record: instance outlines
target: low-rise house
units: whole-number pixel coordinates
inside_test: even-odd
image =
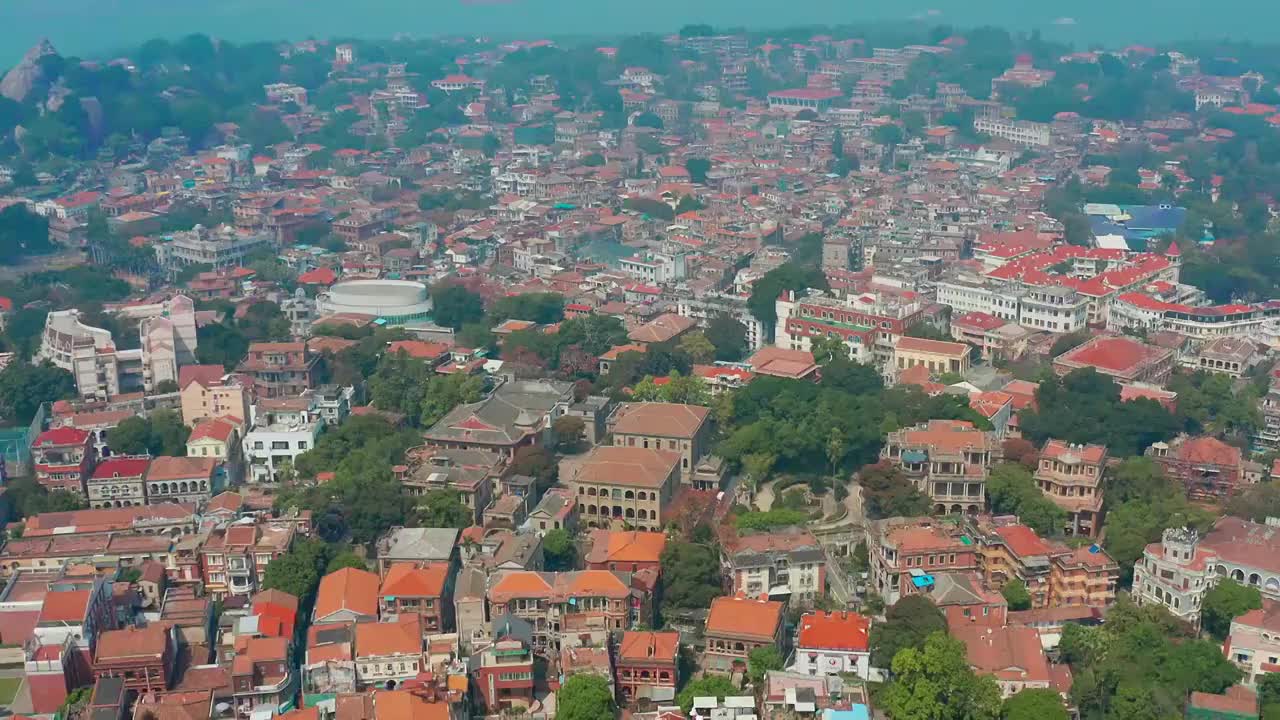
[[[644,570],[659,571],[661,556],[666,544],[666,533],[629,530],[614,531],[602,529],[594,529],[589,533],[587,541],[589,547],[584,556],[584,561],[588,569],[633,572]]]
[[[979,430],[970,422],[958,420],[931,420],[926,423],[889,433],[880,456],[898,466],[932,502],[935,514],[973,514],[984,510],[986,502],[985,490],[988,472],[999,446],[995,434]]]
[[[971,572],[977,568],[976,547],[959,528],[928,519],[912,518],[890,518],[869,523],[866,531],[870,566],[871,591],[879,594],[886,605],[892,605],[906,595],[930,592],[935,584],[936,576],[944,573]]]
[[[1190,437],[1181,435],[1168,443],[1156,442],[1147,450],[1147,454],[1160,464],[1170,479],[1182,484],[1189,499],[1196,500],[1210,500],[1227,498],[1244,490],[1244,461],[1242,451],[1211,436]]]
[[[257,396],[265,398],[297,397],[315,385],[319,357],[311,353],[304,342],[264,342],[250,344],[246,358],[238,366],[237,371],[251,378]]]
[[[577,531],[577,505],[571,492],[566,488],[553,487],[544,493],[537,506],[528,514],[527,523],[530,527],[542,532],[560,529],[572,531]]]
[[[473,655],[475,685],[483,708],[490,714],[507,710],[520,710],[530,708],[535,702],[534,691],[535,687],[533,641],[533,628],[529,622],[508,614],[502,614],[494,619],[490,632],[492,641]]]
[[[1224,645],[1224,651],[1229,659],[1244,673],[1242,680],[1247,685],[1254,686],[1263,674],[1280,671],[1280,602],[1268,598],[1263,600],[1261,608],[1250,610],[1232,620],[1228,637]]]
[[[358,622],[376,622],[378,618],[379,604],[378,600],[379,578],[376,574],[354,568],[344,568],[322,577],[318,587],[313,612],[313,623]]]
[[[240,455],[240,437],[242,426],[227,418],[214,418],[201,421],[194,426],[187,441],[187,455],[191,457],[207,458],[225,462],[237,459]]]
[[[245,638],[238,646],[231,664],[232,671],[233,703],[237,715],[245,716],[268,709],[273,715],[285,712],[294,705],[297,689],[296,676],[289,661],[289,645],[292,638],[276,637],[261,638]]]
[[[461,450],[423,447],[409,452],[408,462],[410,469],[401,482],[407,494],[420,496],[432,491],[445,489],[457,491],[460,500],[472,513],[474,522],[480,522],[484,511],[492,501],[494,490],[506,469],[506,456],[499,453],[479,450]]]
[[[1147,344],[1126,336],[1098,336],[1066,352],[1054,359],[1052,368],[1060,377],[1074,370],[1092,367],[1099,373],[1109,376],[1121,383],[1144,382],[1162,386],[1168,379],[1174,364],[1174,352],[1166,348]]]
[[[403,615],[395,622],[360,622],[355,625],[355,651],[357,686],[361,688],[393,688],[415,677],[424,669],[423,650],[423,631],[416,615]]]
[[[549,438],[554,420],[564,414],[573,400],[573,387],[571,383],[547,380],[535,381],[516,380],[502,384],[487,398],[479,402],[459,405],[424,433],[425,445],[436,448],[489,451],[512,457],[518,447],[541,444]]]
[[[1096,537],[1101,528],[1104,496],[1102,483],[1107,457],[1106,446],[1092,444],[1078,445],[1050,439],[1041,452],[1034,479],[1043,494],[1068,514],[1065,533],[1074,536]]]
[[[36,481],[48,490],[61,490],[82,496],[85,481],[93,468],[95,457],[92,434],[85,430],[72,427],[62,427],[44,431],[37,436],[31,445],[32,466]]]
[[[94,468],[91,475],[86,479],[85,490],[91,508],[129,507],[146,504],[146,488],[144,479],[151,461],[148,457],[113,457],[102,460]]]
[[[788,601],[797,606],[808,607],[825,594],[827,557],[821,545],[813,534],[805,530],[786,529],[768,533],[755,533],[739,537],[723,546],[722,552],[725,569],[731,577],[731,588],[734,593],[742,593],[749,597],[759,597],[766,593],[773,599]]]
[[[383,622],[396,622],[407,616],[417,617],[424,633],[431,634],[443,633],[452,630],[452,566],[447,563],[434,563],[423,567],[407,564],[393,564],[383,578],[378,594],[380,613]]]
[[[311,698],[322,699],[337,693],[354,693],[357,689],[357,682],[354,647],[355,643],[354,623],[315,623],[308,628],[306,649],[302,667],[303,679],[302,688],[305,704],[312,705]]]
[[[460,531],[454,528],[393,528],[377,542],[378,571],[383,577],[394,564],[407,563],[422,567],[437,563],[450,563],[458,560],[458,543]]]
[[[1012,626],[1001,628],[973,625],[953,628],[951,634],[965,644],[969,663],[977,673],[994,676],[1003,696],[1007,698],[1025,689],[1049,689],[1052,685],[1054,678],[1036,630],[1028,627]]]
[[[722,596],[714,599],[707,617],[705,631],[705,647],[703,664],[707,669],[724,673],[745,669],[749,654],[757,648],[768,647],[782,649],[783,603],[774,601],[734,596]]]
[[[506,613],[529,622],[533,629],[533,642],[535,649],[558,652],[563,638],[597,634],[602,640],[608,633],[628,628],[649,616],[648,595],[632,587],[632,576],[627,573],[586,570],[573,572],[547,573],[520,571],[500,573],[490,584],[487,594],[491,616],[496,617]]]
[[[870,619],[856,613],[821,611],[804,614],[800,619],[795,643],[794,662],[790,670],[810,675],[854,674],[867,680],[870,667],[869,633],[870,629]]]
[[[980,625],[994,627],[1004,627],[1008,618],[1008,604],[1001,593],[989,589],[978,572],[946,572],[933,576],[934,583],[928,594],[929,599],[943,612],[949,627],[961,625]]]
[[[183,457],[161,456],[152,459],[145,476],[148,503],[153,504],[170,502],[187,503],[202,507],[209,501],[216,483],[215,476],[219,462],[211,457]]]
[[[655,702],[673,702],[679,675],[678,661],[680,645],[678,632],[629,631],[623,633],[618,643],[616,657],[616,684],[625,703],[632,704],[645,699]]]
[[[111,678],[122,678],[127,689],[139,692],[161,692],[172,688],[177,659],[177,647],[172,628],[161,624],[144,627],[131,627],[103,632],[99,637],[93,658],[93,671],[96,679]]]
[[[926,368],[932,376],[947,374],[964,375],[970,370],[971,347],[964,343],[950,342],[903,336],[894,345],[893,373],[895,377],[899,373],[918,366]]]
[[[971,524],[971,536],[977,541],[979,569],[988,585],[999,590],[1012,580],[1019,580],[1025,585],[1031,599],[1031,609],[1081,604],[1096,607],[1106,607],[1113,603],[1120,573],[1120,566],[1098,546],[1071,548],[1061,543],[1042,539],[1032,529],[1020,524],[979,523]]]
[[[294,525],[287,522],[234,524],[224,529],[213,530],[200,549],[206,591],[217,600],[229,595],[249,596],[256,592],[270,562],[290,551],[295,535]]]

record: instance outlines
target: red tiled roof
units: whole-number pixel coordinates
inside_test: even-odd
[[[124,478],[142,477],[146,472],[151,462],[150,458],[109,458],[99,463],[93,471],[92,478],[96,480],[107,479],[115,477]]]
[[[731,635],[773,641],[782,617],[783,604],[775,601],[766,601],[735,597],[718,597],[713,600],[706,622],[706,634]]]
[[[822,649],[864,652],[868,650],[870,621],[860,614],[851,612],[814,612],[803,615],[800,620],[797,638],[797,647],[805,649]]]

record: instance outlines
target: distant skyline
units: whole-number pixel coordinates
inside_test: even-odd
[[[90,57],[134,47],[154,37],[177,38],[197,31],[235,42],[290,40],[342,36],[381,39],[403,32],[419,36],[454,34],[524,37],[669,32],[689,23],[760,28],[918,19],[929,24],[951,23],[962,28],[991,23],[1019,31],[1038,29],[1048,38],[1083,46],[1093,43],[1115,45],[1229,37],[1242,40],[1271,41],[1280,18],[1280,4],[1253,0],[1220,0],[1211,4],[1198,0],[1078,0],[1072,3],[1017,0],[905,0],[901,2],[869,2],[862,0],[648,0],[634,3],[617,0],[3,0],[0,28],[0,66],[9,67],[44,35],[64,54]]]

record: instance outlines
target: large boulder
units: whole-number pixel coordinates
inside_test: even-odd
[[[16,102],[24,102],[36,90],[45,86],[48,80],[39,61],[45,57],[58,54],[56,50],[47,38],[42,40],[25,54],[22,60],[7,73],[0,82],[0,95]]]

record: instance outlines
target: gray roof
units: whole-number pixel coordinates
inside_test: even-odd
[[[530,432],[538,430],[546,415],[557,405],[572,401],[572,383],[557,381],[512,381],[502,385],[481,402],[459,405],[431,427],[425,434],[426,439],[449,440],[466,440],[478,443],[497,445],[514,444]]]
[[[381,560],[434,561],[446,561],[452,556],[460,531],[453,528],[394,528],[379,542],[378,555]]]

